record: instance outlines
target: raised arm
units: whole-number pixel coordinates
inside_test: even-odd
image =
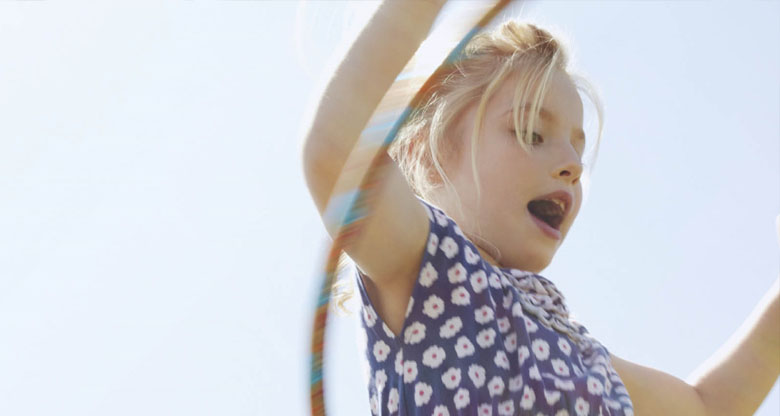
[[[302,154],[307,180],[318,208],[322,211],[330,196],[331,191],[349,155],[383,96],[430,31],[433,23],[444,4],[445,0],[384,0],[355,40],[329,81],[318,104],[314,117],[305,138]]]
[[[305,139],[302,156],[307,185],[320,214],[324,216],[327,205],[340,174],[352,150],[375,110],[390,87],[427,36],[445,0],[385,0],[379,7],[349,49],[324,91]],[[345,248],[346,252],[383,293],[395,293],[396,303],[406,305],[413,285],[416,271],[428,234],[428,218],[423,207],[416,198],[398,167],[391,163],[377,193],[375,206],[354,246]],[[338,230],[329,228],[328,232],[334,239]],[[403,313],[393,313],[398,319],[398,326]],[[323,221],[327,227],[334,227],[327,221]],[[392,326],[396,319],[388,318]]]

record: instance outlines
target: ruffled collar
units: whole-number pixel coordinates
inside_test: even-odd
[[[552,281],[538,274],[513,268],[501,268],[490,265],[494,270],[498,272],[503,283],[517,288],[519,295],[519,301],[523,310],[534,316],[545,326],[559,331],[567,335],[580,349],[583,353],[587,353],[593,346],[595,340],[587,334],[585,327],[575,320],[566,304],[565,297]]]

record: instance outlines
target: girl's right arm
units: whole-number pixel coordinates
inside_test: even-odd
[[[303,163],[308,188],[321,215],[323,215],[340,174],[353,148],[382,98],[428,34],[446,0],[385,0],[353,43],[325,88],[303,145]],[[377,285],[391,285],[405,308],[413,286],[416,272],[429,231],[427,215],[395,163],[390,163],[380,189],[377,189],[376,206],[367,220],[357,243],[345,251]],[[335,239],[338,230],[328,229],[329,234]]]

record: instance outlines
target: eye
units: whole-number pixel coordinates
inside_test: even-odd
[[[537,144],[541,144],[542,141],[543,143],[543,137],[539,134],[537,132],[533,132],[532,137],[532,144],[536,145]],[[524,136],[526,131],[524,129],[522,132],[523,137]],[[512,129],[512,133],[515,133],[514,129],[513,131]],[[537,139],[538,137],[538,141]]]

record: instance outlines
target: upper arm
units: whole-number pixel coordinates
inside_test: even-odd
[[[377,286],[398,286],[399,282],[410,293],[429,232],[429,221],[425,209],[412,191],[399,168],[392,161],[386,164],[385,175],[380,181],[375,195],[376,199],[369,216],[365,218],[363,228],[352,245],[345,248],[346,253]],[[333,166],[307,164],[305,168],[308,187],[321,216],[323,216],[340,171],[336,171]],[[338,229],[328,228],[328,232],[335,241]]]
[[[610,353],[611,362],[625,385],[634,406],[635,415],[703,416],[707,414],[702,400],[695,388],[682,380],[669,374],[622,359]]]

